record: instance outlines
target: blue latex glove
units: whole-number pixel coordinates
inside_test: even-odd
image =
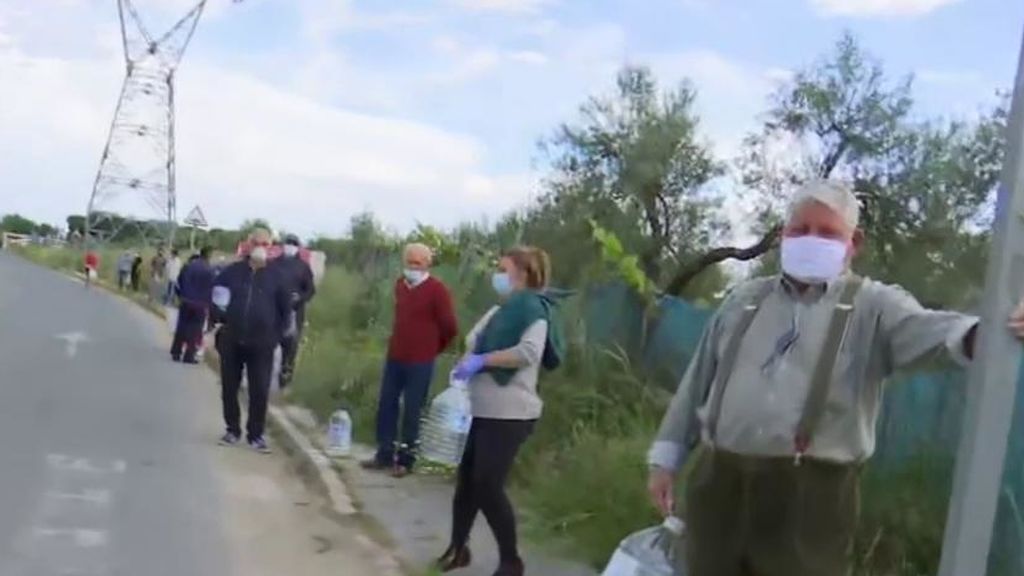
[[[455,378],[461,380],[468,380],[482,370],[485,362],[484,355],[472,354],[465,357],[456,367],[454,371]]]

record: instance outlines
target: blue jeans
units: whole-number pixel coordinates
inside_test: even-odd
[[[433,374],[434,363],[407,363],[388,360],[385,365],[380,393],[377,416],[377,449],[376,459],[378,463],[387,466],[395,464],[411,469],[415,463],[419,439],[421,413],[428,396]],[[401,443],[397,444],[399,417],[401,416]]]

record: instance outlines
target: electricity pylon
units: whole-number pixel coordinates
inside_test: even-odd
[[[88,205],[85,227],[86,239],[108,240],[117,238],[125,227],[135,227],[144,241],[173,242],[176,225],[175,93],[174,88],[175,72],[200,20],[208,0],[201,0],[163,35],[155,36],[148,31],[131,0],[117,0],[126,73]]]

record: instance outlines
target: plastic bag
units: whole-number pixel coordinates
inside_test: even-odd
[[[685,525],[681,519],[673,516],[666,519],[662,525],[646,529],[629,536],[622,541],[601,576],[686,576],[685,557],[683,552]]]

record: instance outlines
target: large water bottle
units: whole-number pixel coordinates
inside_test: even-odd
[[[419,454],[423,459],[455,467],[461,462],[472,421],[467,381],[456,380],[453,374],[450,378],[450,386],[432,401],[422,421],[421,430],[421,442]]]
[[[640,531],[629,536],[621,542],[601,576],[686,576],[685,557],[683,551],[685,526],[682,520],[674,516],[666,519],[662,525]]]
[[[340,409],[331,415],[328,425],[327,443],[326,450],[327,454],[332,457],[346,457],[350,455],[352,443],[352,422],[349,414],[346,410]]]

